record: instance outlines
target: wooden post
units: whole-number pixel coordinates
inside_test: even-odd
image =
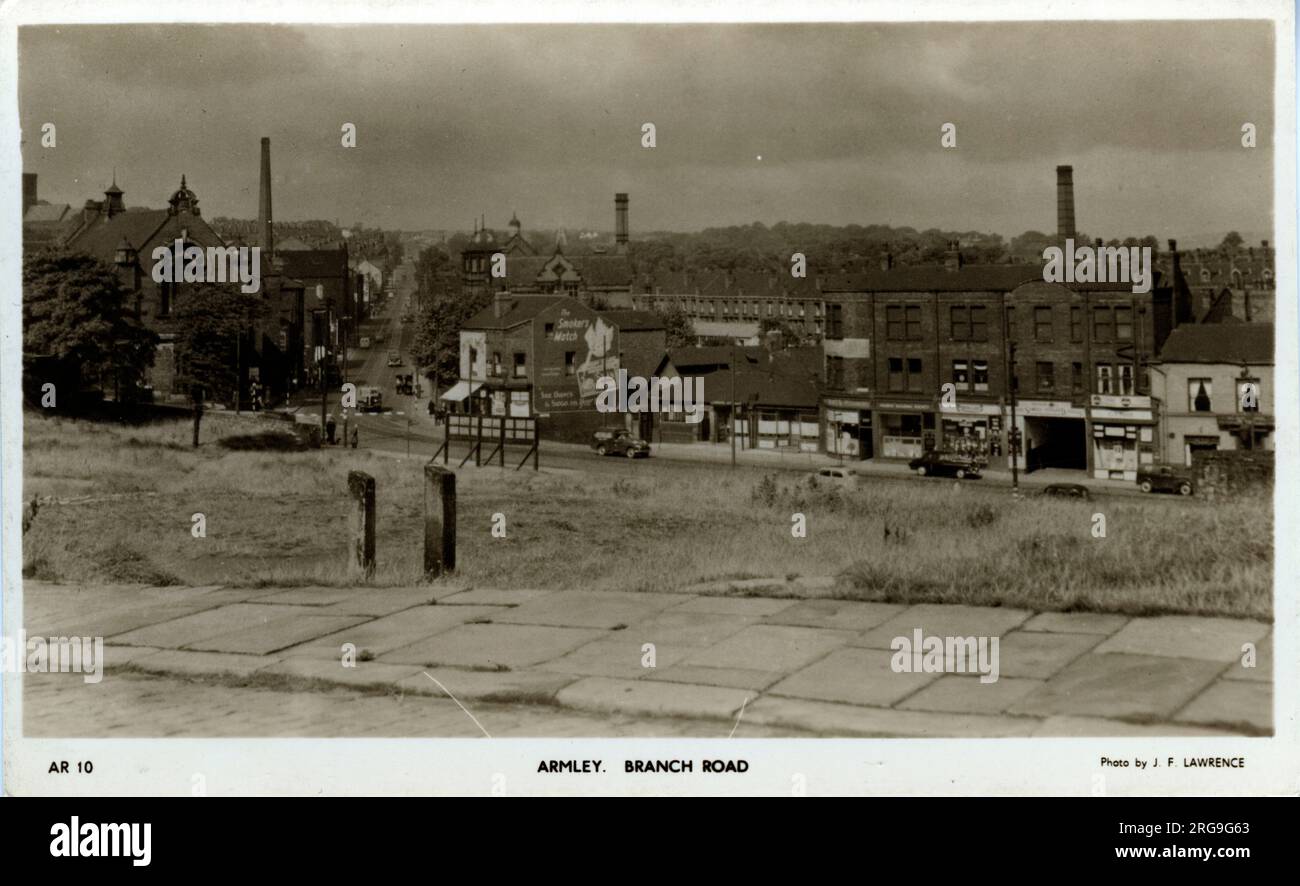
[[[481,414],[477,416],[475,434],[474,451],[476,468],[481,466],[481,451],[482,431],[483,417]]]
[[[533,422],[533,468],[536,472],[538,469],[539,449],[540,441],[539,426],[540,418],[535,418]]]
[[[349,578],[370,580],[375,570],[375,480],[371,475],[358,471],[350,471],[348,475],[349,491],[354,501],[352,528],[352,555],[349,560]]]
[[[499,466],[504,469],[505,466],[506,429],[507,416],[502,416],[500,420],[499,447]]]
[[[427,581],[455,570],[456,526],[456,478],[454,472],[434,464],[427,464],[424,469],[425,480],[424,576]]]
[[[450,430],[452,416],[449,412],[444,418],[444,438],[443,461],[444,466],[448,464],[451,435]]]

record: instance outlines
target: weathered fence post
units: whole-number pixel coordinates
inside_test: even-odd
[[[375,481],[373,477],[361,471],[350,471],[348,475],[349,491],[354,501],[352,528],[352,555],[349,560],[349,577],[367,579],[372,578],[375,567]]]
[[[455,571],[456,527],[456,493],[455,472],[431,463],[425,465],[425,524],[424,547],[424,575],[426,580]]]

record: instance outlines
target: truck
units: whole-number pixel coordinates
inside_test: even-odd
[[[358,410],[361,412],[377,413],[382,411],[382,392],[377,387],[369,386],[358,388],[357,395]]]

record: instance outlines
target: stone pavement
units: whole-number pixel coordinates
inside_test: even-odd
[[[689,594],[485,589],[445,583],[404,589],[310,587],[289,589],[74,587],[27,581],[25,591],[28,637],[104,636],[107,683],[116,669],[177,678],[214,675],[296,691],[376,690],[446,699],[448,692],[473,712],[475,705],[534,704],[558,717],[579,713],[639,718],[688,718],[815,735],[945,737],[1272,734],[1272,626],[1259,621],[1185,616],[1137,617],[933,604],[904,605],[832,599],[830,580],[804,579],[783,589],[758,580],[699,587]],[[998,680],[986,683],[975,673],[897,672],[891,645],[895,637],[913,638],[919,629],[922,637],[999,637]],[[1241,663],[1246,643],[1257,648],[1255,668]],[[342,665],[345,643],[356,647],[355,668]],[[593,717],[593,735],[603,734],[600,717]],[[59,676],[69,687],[80,678]]]

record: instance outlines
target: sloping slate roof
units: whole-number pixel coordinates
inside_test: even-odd
[[[768,297],[815,297],[818,290],[816,277],[794,278],[787,273],[775,274],[753,271],[736,271],[729,274],[724,271],[707,270],[690,272],[662,271],[653,275],[642,275],[636,282],[635,289],[641,294],[714,296],[719,295]]]
[[[568,296],[558,295],[516,295],[514,296],[501,296],[509,301],[500,318],[495,315],[495,305],[491,304],[472,316],[462,328],[479,330],[492,329],[506,329],[527,321],[538,315],[542,311],[558,301],[566,300]]]
[[[276,254],[278,259],[282,260],[285,273],[291,276],[300,278],[325,277],[337,277],[345,274],[347,269],[345,263],[346,251],[334,249],[317,250],[313,249],[281,251],[277,245]]]
[[[694,347],[676,348],[669,351],[669,357],[675,367],[680,370],[684,367],[729,367],[733,349],[727,346],[706,346],[704,347]],[[746,358],[758,359],[763,352],[763,348],[756,346],[737,346],[734,350],[738,363]]]
[[[663,322],[657,315],[650,311],[628,310],[607,310],[599,312],[600,316],[604,317],[624,331],[642,331],[661,330],[665,328]]]
[[[1272,364],[1274,359],[1274,326],[1270,323],[1232,323],[1228,324],[1186,324],[1178,327],[1170,334],[1160,354],[1160,361],[1185,363]]]
[[[738,402],[756,403],[760,406],[779,406],[816,408],[818,401],[817,381],[821,367],[821,352],[819,348],[800,348],[774,352],[770,355],[762,348],[736,348],[735,397]],[[704,401],[712,403],[729,402],[732,396],[732,374],[728,365],[717,363],[719,356],[725,361],[730,355],[711,355],[704,361],[693,351],[716,352],[729,352],[730,348],[685,348],[672,351],[669,358],[679,375],[704,378]]]
[[[1021,265],[969,265],[952,271],[942,266],[923,266],[903,267],[825,278],[822,283],[823,291],[902,292],[963,291],[1009,291],[1026,282],[1042,281],[1042,268],[1038,265],[1025,264]]]
[[[633,273],[625,255],[570,255],[562,252],[561,256],[574,267],[587,287],[598,287],[627,286],[632,282]],[[513,255],[507,258],[504,286],[525,287],[534,285],[545,267],[555,256],[535,256]]]
[[[142,251],[154,235],[161,229],[168,219],[168,210],[132,210],[108,218],[102,215],[98,216],[87,226],[77,231],[67,245],[71,251],[82,252],[101,258],[111,260],[123,237],[138,251]]]
[[[23,218],[24,223],[61,222],[69,212],[71,207],[66,204],[38,204],[30,206]]]

